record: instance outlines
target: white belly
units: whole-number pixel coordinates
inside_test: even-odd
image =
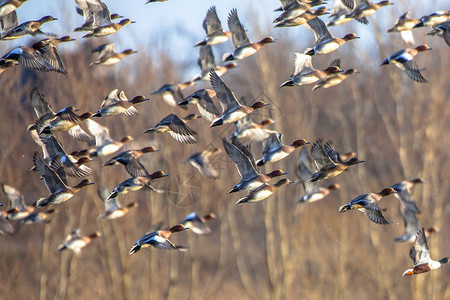
[[[114,153],[120,149],[120,146],[119,146],[115,144],[107,144],[109,145],[102,146],[97,149],[97,155],[100,156],[106,156]]]
[[[252,55],[256,53],[258,51],[252,47],[245,46],[240,48],[239,48],[234,51],[234,55],[235,59],[240,60]]]
[[[252,201],[253,202],[255,202],[260,201],[265,199],[271,195],[272,195],[272,191],[268,190],[261,190],[257,192],[256,192]]]
[[[319,54],[326,54],[331,52],[334,51],[339,48],[340,45],[337,43],[333,41],[320,46],[315,49],[315,52]]]
[[[288,156],[289,154],[285,152],[281,151],[276,151],[278,152],[273,152],[268,154],[267,159],[267,161],[274,162],[278,161]]]

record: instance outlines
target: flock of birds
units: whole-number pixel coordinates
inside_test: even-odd
[[[274,122],[271,118],[255,124],[249,116],[257,109],[264,109],[269,103],[258,101],[249,106],[240,103],[232,91],[220,77],[229,70],[237,66],[236,62],[253,55],[265,45],[276,41],[270,35],[257,42],[251,43],[235,9],[231,10],[227,20],[229,31],[223,30],[214,5],[207,12],[203,25],[207,36],[195,45],[199,47],[201,73],[189,81],[175,84],[166,84],[150,95],[161,95],[170,106],[186,108],[191,104],[197,107],[199,114],[191,114],[183,118],[171,113],[152,128],[146,129],[144,133],[168,133],[181,144],[197,144],[197,133],[186,124],[202,117],[210,122],[212,127],[235,124],[235,131],[227,138],[223,138],[223,148],[236,167],[241,179],[228,193],[247,192],[236,204],[259,202],[269,197],[280,188],[294,182],[284,177],[271,186],[271,179],[287,174],[278,168],[266,174],[260,172],[259,167],[284,159],[301,146],[297,175],[306,192],[296,203],[317,202],[341,187],[338,183],[322,188],[317,182],[338,176],[348,168],[363,163],[354,152],[338,153],[332,143],[319,139],[313,143],[310,151],[304,146],[311,143],[300,138],[289,144],[283,144],[282,134],[265,128]],[[92,119],[125,114],[131,116],[137,113],[136,105],[150,99],[140,94],[129,100],[124,92],[114,88],[106,97],[97,112],[77,113],[77,109],[71,106],[54,112],[44,95],[37,87],[30,92],[30,101],[38,120],[27,128],[37,144],[42,147],[43,155],[33,152],[33,169],[39,174],[51,194],[37,201],[34,206],[25,206],[22,194],[12,186],[2,184],[3,191],[10,201],[10,210],[1,211],[0,232],[13,234],[12,219],[24,224],[48,222],[56,209],[39,210],[40,207],[57,206],[69,200],[82,189],[93,184],[89,179],[84,179],[74,186],[69,185],[68,177],[85,177],[93,174],[93,170],[86,165],[95,158],[113,156],[103,166],[122,165],[131,177],[118,185],[111,191],[99,186],[99,196],[105,204],[105,211],[99,215],[98,219],[115,219],[125,215],[139,204],[131,203],[124,207],[118,201],[118,196],[145,188],[161,194],[166,191],[152,186],[154,180],[168,176],[163,171],[149,172],[139,159],[142,155],[159,151],[151,146],[117,153],[125,144],[134,141],[130,135],[118,141],[110,137],[109,130]],[[369,16],[382,7],[392,5],[388,0],[375,4],[365,0],[336,0],[327,26],[319,16],[327,14],[326,7],[313,8],[324,3],[322,0],[307,2],[296,0],[281,0],[280,16],[274,20],[275,27],[290,27],[304,24],[313,31],[316,39],[314,46],[301,53],[295,53],[295,72],[281,87],[315,83],[314,89],[326,88],[340,84],[352,74],[359,72],[355,69],[342,70],[338,59],[323,71],[312,66],[312,56],[333,52],[349,41],[360,38],[354,33],[348,33],[342,38],[334,37],[327,28],[354,20],[367,25]],[[447,257],[435,262],[430,258],[426,236],[437,228],[420,229],[416,215],[421,212],[411,196],[411,187],[424,181],[419,178],[409,181],[402,181],[375,193],[368,193],[357,197],[338,209],[341,213],[354,209],[362,212],[375,224],[389,224],[377,202],[391,194],[400,199],[400,212],[405,224],[405,233],[394,241],[414,243],[410,252],[414,267],[405,271],[404,275],[418,274],[437,268],[449,261]],[[75,41],[68,36],[57,38],[40,30],[41,25],[57,19],[50,16],[18,24],[16,11],[26,0],[7,0],[0,6],[1,40],[17,39],[23,36],[43,34],[49,37],[27,46],[15,47],[0,59],[0,73],[17,65],[36,71],[55,71],[63,74],[67,73],[57,47],[58,43]],[[126,25],[134,22],[117,14],[110,14],[108,7],[101,0],[75,0],[79,12],[84,18],[84,23],[74,31],[88,31],[82,38],[101,37],[113,34]],[[217,216],[211,212],[202,217],[193,211],[182,222],[164,230],[156,228],[139,239],[129,251],[130,255],[147,246],[168,249],[186,250],[187,247],[173,244],[169,239],[172,233],[190,230],[198,234],[211,233],[208,222]],[[429,34],[441,36],[449,46],[449,12],[439,11],[417,20],[410,18],[406,12],[388,32],[400,32],[407,43],[413,42],[411,30],[418,27],[433,27]],[[383,60],[382,65],[393,63],[405,72],[408,77],[418,82],[427,82],[413,58],[420,52],[432,49],[425,44],[399,51]],[[212,157],[223,150],[216,148],[196,153],[185,161],[198,169],[202,175],[214,179],[220,176],[212,163]],[[114,44],[108,43],[94,49],[100,56],[90,65],[112,65],[136,51],[129,49],[119,53],[114,52]],[[100,231],[83,236],[75,229],[57,249],[70,249],[76,252],[101,235]],[[67,154],[55,134],[65,132],[93,147]],[[224,54],[222,61],[228,63],[223,66],[216,65],[212,47],[232,39],[234,52]],[[242,139],[263,143],[262,157],[255,161],[249,147],[241,143]],[[187,97],[183,96],[182,90],[201,81],[209,81],[213,89],[199,89]],[[222,110],[220,111],[213,100],[216,96]],[[111,21],[122,17],[118,24]]]

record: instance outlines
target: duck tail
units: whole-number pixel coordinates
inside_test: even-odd
[[[57,251],[62,251],[68,248],[63,244],[62,244],[58,246]]]
[[[257,166],[261,166],[265,165],[265,161],[262,159],[261,159],[257,161]]]
[[[316,53],[315,52],[314,48],[310,48],[312,49],[307,49],[304,54],[312,56]]]
[[[223,125],[223,120],[219,118],[220,119],[218,119],[212,123],[210,127],[213,127]]]
[[[114,198],[117,197],[118,193],[116,191],[112,191],[114,192],[110,192],[112,193],[107,197],[106,201],[110,201],[109,200]]]
[[[311,182],[315,182],[319,180],[319,174],[317,173],[313,174],[312,177],[308,180]]]
[[[244,197],[240,199],[234,204],[237,205],[248,202],[248,198],[246,197]]]
[[[280,88],[287,86],[294,86],[294,82],[291,80],[287,80],[289,81],[286,81],[280,85]]]
[[[111,159],[107,161],[103,166],[110,166],[115,164],[115,160],[113,159]]]
[[[151,133],[156,131],[156,129],[154,128],[148,128],[150,129],[146,129],[146,130],[142,132],[145,133]]]
[[[230,61],[234,60],[234,57],[232,53],[225,53],[222,58],[223,63],[224,62],[226,61]]]
[[[196,47],[200,46],[204,46],[208,43],[207,42],[206,40],[202,40],[198,42],[193,46]]]
[[[141,245],[140,244],[136,244],[130,249],[129,254],[130,255],[131,255],[137,252],[141,249]]]
[[[48,203],[48,199],[46,198],[42,199],[39,199],[36,204],[36,207],[39,207],[37,208],[46,206],[50,205]]]
[[[238,192],[239,190],[239,188],[237,187],[233,187],[233,189],[232,189],[228,192],[226,193],[228,194],[235,193],[233,192]]]
[[[409,269],[405,271],[402,275],[403,276],[405,276],[414,274],[413,269]]]
[[[176,249],[182,252],[186,252],[189,248],[188,246],[176,245],[175,244],[175,249]]]
[[[348,210],[350,210],[350,206],[347,204],[345,205],[344,205],[339,208],[339,212],[343,213],[344,212]]]

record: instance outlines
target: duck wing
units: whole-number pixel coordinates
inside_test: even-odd
[[[6,184],[2,184],[2,187],[3,191],[6,195],[10,203],[10,208],[17,208],[18,211],[25,211],[26,209],[24,203],[23,195],[15,188]]]
[[[313,145],[311,149],[311,155],[320,169],[326,167],[326,166],[335,165],[335,162],[329,157],[324,148],[323,143],[321,139],[318,139]]]
[[[321,43],[332,39],[333,37],[329,31],[328,28],[324,22],[319,18],[314,18],[309,21],[306,24],[314,33],[316,41],[315,40],[315,45],[321,44]]]
[[[314,71],[314,69],[312,65],[312,56],[303,54],[304,53],[293,53],[295,54],[295,58],[294,63],[295,67],[293,76],[295,76],[301,74],[309,73],[313,71]]]
[[[211,34],[223,32],[222,26],[220,21],[217,15],[216,8],[217,7],[213,6],[208,9],[208,10],[205,18],[203,22],[203,27],[207,35],[211,35]]]
[[[224,112],[234,108],[240,106],[240,104],[236,98],[234,94],[227,86],[217,74],[215,71],[210,71],[210,78],[211,84],[215,92],[223,111]]]
[[[30,100],[31,104],[35,111],[36,115],[39,119],[51,117],[55,115],[50,105],[47,101],[44,94],[41,93],[37,87],[36,87],[34,88],[33,88],[30,94]]]
[[[37,152],[34,152],[33,158],[33,162],[35,167],[37,171],[44,180],[45,183],[47,187],[51,194],[54,194],[59,192],[67,188],[66,184],[62,181],[60,177],[47,165]]]
[[[414,60],[411,60],[404,62],[403,65],[405,68],[405,72],[408,77],[415,81],[423,83],[427,83],[428,81],[424,78],[420,72],[420,68]]]
[[[424,263],[429,262],[430,258],[429,253],[429,249],[427,243],[426,237],[423,228],[422,228],[417,232],[415,242],[411,249],[409,254],[410,254],[411,259],[413,259],[414,263],[414,265],[418,265]]]
[[[263,156],[270,152],[276,151],[277,150],[283,146],[282,141],[282,134],[275,131],[273,132],[271,132],[268,138],[266,138],[263,142],[263,147],[262,154]]]
[[[103,126],[96,122],[88,118],[85,122],[89,131],[95,138],[95,143],[96,147],[97,147],[114,142],[113,141],[109,134],[109,130],[107,127]]]
[[[238,17],[237,10],[236,8],[232,9],[228,17],[228,25],[229,29],[232,33],[232,39],[233,45],[235,49],[242,47],[242,46],[250,44],[250,42],[240,21]]]
[[[244,180],[252,178],[258,175],[258,172],[254,161],[253,156],[246,154],[242,151],[245,146],[239,146],[243,144],[241,144],[235,139],[232,144],[224,138],[223,143],[225,150],[227,154],[234,163],[241,177],[241,180]]]

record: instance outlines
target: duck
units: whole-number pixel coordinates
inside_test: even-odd
[[[189,229],[189,228],[181,224],[173,225],[169,230],[160,230],[148,233],[139,239],[133,246],[129,251],[129,255],[131,255],[146,247],[152,246],[156,248],[169,250],[176,249],[180,251],[186,251],[188,247],[173,244],[169,239],[170,235],[174,233],[183,231]]]
[[[74,187],[70,187],[65,184],[61,179],[44,161],[37,152],[34,152],[33,157],[33,162],[37,172],[43,178],[48,190],[50,191],[51,195],[46,198],[41,199],[36,202],[36,207],[41,207],[51,205],[56,205],[65,202],[74,196],[78,192],[83,188],[90,185],[95,184],[88,179],[84,179]]]
[[[341,83],[351,75],[360,72],[355,69],[348,69],[341,73],[334,73],[327,76],[318,81],[316,85],[312,88],[313,91],[318,89],[321,88],[328,88],[337,85]]]
[[[445,22],[437,26],[431,31],[428,33],[426,34],[429,35],[436,35],[442,37],[448,46],[450,46],[450,21]]]
[[[259,50],[266,44],[274,43],[275,39],[270,36],[264,37],[261,41],[252,43],[249,40],[245,31],[240,22],[236,9],[232,9],[228,17],[228,27],[232,34],[232,38],[234,49],[233,53],[225,53],[222,60],[224,61],[241,60],[254,54]]]
[[[279,168],[267,174],[260,173],[252,155],[249,149],[241,143],[236,138],[232,138],[230,143],[225,137],[222,143],[227,154],[234,163],[241,178],[239,183],[234,186],[228,193],[228,194],[241,191],[250,191],[255,189],[270,181],[273,178],[288,174]]]
[[[203,46],[207,45],[211,46],[220,44],[225,42],[232,37],[232,33],[229,31],[223,31],[220,20],[217,15],[216,6],[211,6],[208,10],[203,22],[202,26],[206,33],[206,38],[196,43],[195,46]]]
[[[32,48],[39,52],[42,58],[46,61],[52,66],[53,70],[62,74],[67,74],[64,64],[62,60],[56,47],[58,45],[65,42],[76,41],[69,36],[64,36],[60,38],[47,38],[37,42],[33,44]]]
[[[313,1],[305,3],[305,2],[296,1],[292,1],[291,5],[290,5],[285,9],[284,9],[282,14],[273,21],[273,23],[280,23],[286,20],[292,19],[297,17],[303,14],[311,8],[311,7],[316,6],[323,4],[323,0],[313,0]]]
[[[10,32],[10,31],[18,26],[18,19],[16,11],[13,11],[0,17],[0,26],[1,30],[0,34],[0,38]]]
[[[400,16],[396,21],[393,27],[387,30],[387,32],[391,33],[392,32],[400,32],[402,39],[408,44],[414,45],[415,43],[414,38],[412,32],[413,27],[420,22],[420,20],[411,18],[409,14],[409,12],[406,12]]]
[[[179,106],[186,106],[190,104],[195,104],[200,114],[203,117],[210,122],[211,122],[218,118],[221,114],[217,107],[211,98],[216,96],[215,91],[210,89],[200,89],[188,96],[178,103]]]
[[[430,258],[429,248],[427,244],[427,241],[423,227],[417,232],[415,242],[409,253],[410,258],[414,261],[414,267],[406,270],[401,276],[406,276],[424,273],[433,270],[440,268],[444,264],[449,263],[449,257],[445,257],[439,260],[440,261],[435,261]]]
[[[401,200],[401,201],[407,208],[415,213],[420,213],[420,211],[412,197],[410,190],[415,184],[419,184],[425,182],[422,178],[414,178],[416,179],[409,180],[405,180],[391,185],[391,187],[395,189],[397,193],[393,195],[395,196],[395,197]]]
[[[192,144],[197,143],[196,137],[197,133],[186,125],[186,122],[202,117],[195,114],[191,114],[181,119],[177,115],[172,113],[167,116],[162,120],[154,127],[145,130],[144,133],[162,133],[167,132],[176,140],[181,143],[188,144]]]
[[[0,211],[0,234],[6,234],[10,235],[14,234],[14,229],[13,227],[7,218],[8,214],[12,212],[11,210],[9,213],[5,211]],[[4,206],[2,205],[4,204],[0,205],[0,206]]]
[[[161,87],[155,91],[150,94],[153,95],[161,95],[166,103],[173,107],[176,107],[178,102],[179,102],[183,101],[184,97],[182,93],[182,90],[195,84],[194,83],[193,81],[185,81],[187,82],[172,84],[174,83],[165,84]],[[184,108],[183,106],[180,107]]]
[[[54,161],[58,161],[64,168],[64,172],[69,176],[74,177],[83,177],[91,175],[94,171],[84,164],[92,160],[89,157],[85,156],[78,159],[75,159],[66,153],[58,139],[54,135],[50,134],[46,134],[40,133],[39,137],[45,148],[44,154],[48,154],[48,158],[44,157],[44,161],[47,158],[50,166],[54,165]]]
[[[328,141],[324,147],[322,140],[318,139],[313,145],[311,149],[311,154],[316,163],[320,168],[318,172],[315,173],[311,176],[310,181],[313,182],[327,179],[332,178],[337,176],[347,169],[350,166],[359,164],[365,162],[359,158],[353,157],[346,161],[341,160],[340,155],[336,152],[332,143]]]
[[[207,226],[207,222],[211,220],[216,219],[216,215],[214,212],[210,212],[201,217],[195,212],[192,212],[186,216],[180,224],[184,226],[189,228],[193,233],[200,235],[209,234],[211,233],[211,229]]]
[[[42,56],[39,52],[32,48],[27,46],[20,46],[14,48],[0,58],[0,68],[2,73],[7,69],[19,65],[30,70],[43,72],[56,71]]]
[[[114,43],[109,43],[100,46],[93,50],[92,52],[99,52],[98,59],[89,64],[91,65],[89,66],[99,65],[103,65],[108,66],[113,65],[117,63],[123,58],[126,56],[137,53],[137,51],[130,49],[125,50],[121,52],[117,53],[114,50]]]
[[[302,85],[307,84],[311,84],[316,82],[323,78],[327,77],[329,75],[337,73],[343,71],[334,62],[326,69],[322,71],[322,70],[315,69],[312,65],[312,56],[301,53],[294,52],[295,57],[294,64],[295,67],[294,72],[291,76],[291,78],[280,85],[280,88],[288,86]]]
[[[262,101],[258,101],[250,106],[245,106],[240,104],[233,93],[217,74],[213,69],[210,73],[210,78],[211,84],[215,92],[223,111],[221,116],[214,121],[212,123],[210,127],[213,127],[221,125],[235,122],[249,114],[255,110],[263,107],[269,105],[269,104]]]
[[[309,156],[307,148],[303,148],[300,153],[299,159],[299,163],[296,170],[297,177],[298,177],[304,189],[305,194],[301,198],[297,200],[296,204],[303,203],[310,203],[318,201],[323,199],[329,195],[333,191],[341,189],[339,184],[332,184],[325,188],[324,187],[320,187],[314,182],[310,182],[309,180],[314,173],[313,161],[311,157]]]
[[[274,12],[283,11],[284,11],[296,5],[299,1],[297,0],[280,0],[281,6],[273,10]]]
[[[399,202],[399,213],[404,223],[404,234],[394,239],[395,242],[402,242],[413,243],[415,240],[415,236],[419,229],[419,223],[415,212],[409,209],[405,206],[403,202]],[[438,227],[434,226],[427,229],[425,229],[425,234],[427,238],[431,233],[432,233],[441,231]]]
[[[348,204],[344,205],[339,208],[339,212],[343,213],[348,210],[358,210],[362,212],[373,222],[379,224],[390,224],[383,215],[381,210],[377,203],[379,201],[384,197],[392,194],[397,192],[393,188],[389,187],[384,189],[378,193],[370,193],[359,196],[350,201]]]
[[[132,209],[138,207],[138,203],[134,202],[128,204],[127,206],[123,207],[120,206],[116,198],[108,199],[110,192],[105,187],[99,186],[97,191],[100,198],[105,204],[105,211],[96,218],[99,220],[106,219],[110,220],[119,218],[125,216]]]
[[[270,184],[265,183],[259,187],[251,191],[250,192],[249,194],[244,197],[239,199],[236,203],[236,205],[244,203],[250,203],[262,201],[270,196],[279,188],[285,185],[290,184],[295,182],[293,181],[288,180],[290,179],[285,178],[278,181],[278,182],[273,185],[268,185]]]
[[[286,19],[277,23],[274,27],[293,27],[305,24],[311,20],[318,17],[319,16],[327,14],[327,8],[325,7],[319,7],[318,9],[314,10],[308,10],[301,14],[295,17],[290,19]]]
[[[30,103],[32,106],[39,121],[40,121],[46,125],[43,120],[48,120],[50,121],[55,116],[55,112],[53,110],[51,106],[48,102],[45,95],[40,91],[38,87],[35,87],[31,90],[29,100],[30,98]]]
[[[102,37],[110,35],[119,31],[123,26],[134,23],[136,22],[131,20],[127,18],[126,19],[122,19],[119,23],[111,23],[111,24],[98,27],[81,37],[83,38],[98,37]]]
[[[214,56],[210,45],[201,46],[199,52],[199,58],[197,62],[201,69],[201,74],[196,75],[192,80],[194,82],[201,81],[199,80],[209,81],[209,74],[210,70],[215,70],[218,75],[222,76],[230,69],[237,67],[237,65],[235,62],[228,64],[224,66],[218,66],[216,65]]]
[[[36,211],[32,213],[26,217],[19,220],[18,223],[21,224],[36,224],[43,223],[45,224],[50,223],[50,219],[55,212],[56,214],[56,209],[48,209],[45,211]]]
[[[6,0],[8,1],[4,1],[0,6],[0,17],[4,17],[6,15],[11,13],[21,6],[24,3],[29,0]]]
[[[110,200],[115,198],[119,195],[123,195],[132,192],[137,191],[145,187],[158,193],[163,193],[165,191],[153,188],[150,184],[156,179],[162,178],[168,176],[168,174],[166,174],[162,171],[157,171],[149,175],[149,174],[143,175],[145,176],[132,177],[122,182],[114,188],[114,189],[107,197],[106,201],[110,201]]]
[[[394,4],[389,1],[381,1],[377,3],[373,3],[367,0],[359,0],[359,2],[357,6],[355,6],[353,10],[346,17],[362,20],[363,24],[368,24],[368,22],[365,18],[373,14],[379,9],[385,6],[392,5]]]
[[[56,113],[54,117],[47,126],[42,129],[39,133],[52,134],[56,132],[62,132],[67,131],[71,136],[80,141],[90,142],[93,138],[85,132],[80,126],[81,123],[88,119],[92,116],[92,112],[87,112],[81,115],[78,115],[74,112],[79,111],[72,106],[70,106],[60,110],[60,111]]]
[[[213,147],[215,148],[211,149],[207,149],[201,152],[194,153],[194,154],[184,161],[184,164],[189,163],[193,166],[204,176],[209,178],[216,179],[219,177],[219,172],[215,169],[210,160],[210,157],[217,154],[222,151],[218,148]]]
[[[132,136],[127,136],[123,138],[119,141],[114,141],[110,136],[108,127],[103,126],[96,122],[90,119],[89,118],[86,122],[87,127],[89,131],[95,138],[95,144],[96,150],[90,153],[90,156],[95,156],[100,157],[107,156],[113,154],[121,149],[124,145],[126,143],[130,142],[134,140]]]
[[[292,153],[297,148],[305,145],[311,143],[304,139],[300,139],[295,141],[290,145],[284,145],[282,142],[282,138],[283,134],[273,131],[263,142],[262,158],[257,161],[257,166],[262,166],[268,163],[272,163],[280,160],[286,157]]]
[[[337,38],[332,36],[324,22],[319,18],[315,18],[310,20],[307,24],[311,29],[314,33],[316,38],[315,45],[312,49],[307,49],[304,54],[308,55],[321,54],[326,54],[330,53],[334,51],[347,42],[351,40],[360,38],[354,33],[347,34],[342,38]]]
[[[91,116],[94,117],[112,116],[120,114],[124,114],[128,116],[132,116],[138,113],[137,109],[135,107],[136,104],[147,101],[150,99],[142,95],[135,96],[133,99],[129,100],[128,99],[123,91],[119,93],[118,89],[113,89],[109,94],[102,103],[98,111]]]
[[[148,174],[147,170],[145,168],[140,161],[139,157],[146,153],[150,153],[159,151],[155,147],[149,146],[141,149],[124,151],[107,161],[103,166],[123,165],[128,174],[134,177],[144,176]]]
[[[399,68],[404,71],[409,78],[417,82],[422,83],[427,83],[428,81],[424,78],[420,72],[420,68],[415,61],[414,58],[418,53],[430,50],[433,50],[428,45],[424,44],[413,48],[407,48],[396,52],[385,59],[380,66],[386,65],[392,63]]]
[[[91,31],[97,27],[111,24],[113,20],[124,17],[116,13],[110,14],[109,8],[102,2],[98,0],[75,0],[77,6],[77,12],[84,17],[85,22],[81,26],[74,29],[74,31]]]
[[[37,20],[28,21],[21,24],[11,29],[3,34],[0,39],[3,40],[11,40],[16,39],[29,34],[31,35],[42,34],[47,35],[47,34],[41,31],[40,28],[45,23],[58,20],[58,19],[51,16],[45,16]]]
[[[248,115],[247,116],[235,122],[235,130],[230,137],[233,136],[236,138],[247,138],[253,141],[262,141],[268,137],[272,131],[270,130],[264,129],[264,127],[275,123],[274,119],[269,118],[262,121],[258,123],[253,122]]]
[[[443,11],[441,10],[426,16],[423,16],[420,20],[414,27],[414,28],[423,27],[435,27],[449,20],[450,16],[450,12],[448,11]]]
[[[15,188],[2,182],[2,189],[9,201],[10,205],[10,210],[6,212],[5,217],[10,220],[18,220],[23,219],[27,217],[33,213],[36,209],[36,207],[32,206],[25,205],[23,196],[21,192]]]
[[[102,236],[101,232],[96,232],[92,234],[85,236],[81,236],[79,232],[79,229],[76,229],[66,236],[66,238],[64,242],[58,246],[57,251],[62,251],[66,249],[72,250],[75,254],[79,255],[81,253],[81,249],[88,245],[90,243],[97,238]]]
[[[12,61],[1,61],[0,59],[0,74],[1,74],[8,69],[14,67],[16,64]]]
[[[352,11],[355,6],[355,5],[354,1],[340,0],[335,0],[334,3],[332,10],[329,16],[332,20],[326,24],[328,27],[333,26],[337,26],[348,22],[352,20],[353,19],[346,16]],[[365,21],[361,20],[355,19],[358,21],[363,22]]]

